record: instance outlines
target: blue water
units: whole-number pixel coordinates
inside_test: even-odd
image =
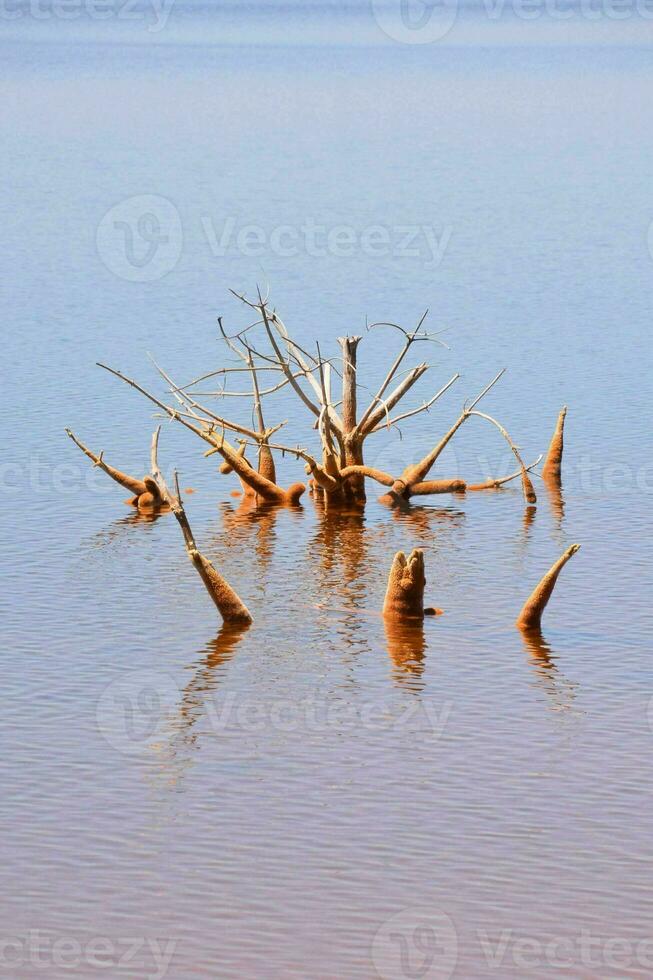
[[[405,21],[363,5],[186,5],[176,2],[161,24],[154,7],[114,8],[111,18],[37,16],[33,4],[0,21],[2,71],[0,229],[4,348],[2,438],[3,687],[0,870],[3,892],[0,975],[59,976],[334,978],[649,977],[652,971],[651,813],[650,510],[653,475],[650,459],[653,165],[651,20],[633,7],[624,20],[578,7],[568,21],[545,9],[533,20],[479,6],[440,9],[443,37],[421,44],[418,8]],[[300,343],[336,355],[335,337],[359,332],[359,381],[371,398],[398,347],[394,330],[365,326],[386,319],[411,327],[428,306],[428,325],[449,346],[423,345],[414,356],[432,365],[406,406],[415,408],[458,370],[463,377],[430,411],[366,445],[366,461],[395,474],[436,442],[470,398],[503,366],[508,372],[486,401],[531,461],[546,448],[560,406],[569,405],[562,512],[537,479],[538,512],[527,515],[517,485],[497,494],[429,498],[404,517],[379,506],[371,483],[365,513],[325,518],[307,496],[302,511],[246,516],[194,436],[167,422],[161,436],[161,464],[178,466],[197,540],[254,612],[255,626],[242,637],[220,635],[214,610],[189,565],[173,518],[138,523],[115,486],[90,467],[63,433],[64,425],[125,472],[147,471],[152,407],[93,365],[101,360],[162,391],[148,351],[180,382],[228,363],[215,318],[235,332],[249,321],[230,288],[253,295],[259,283]],[[425,626],[422,647],[385,633],[379,612],[393,552],[425,548],[428,599],[445,613]],[[511,471],[514,462],[494,430],[470,419],[433,473],[476,480]],[[574,540],[583,547],[565,571],[545,617],[545,649],[527,648],[512,623],[526,595],[550,563]],[[269,422],[286,420],[285,441],[315,447],[311,419],[286,389],[265,404]],[[302,465],[279,459],[280,483],[303,478]],[[236,399],[221,407],[249,425],[250,405]]]

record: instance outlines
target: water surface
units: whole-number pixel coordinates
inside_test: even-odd
[[[161,976],[149,941],[173,952],[166,976],[235,978],[506,977],[644,977],[652,975],[651,814],[650,458],[652,263],[648,247],[653,139],[649,21],[490,19],[467,9],[437,44],[401,44],[384,34],[368,7],[176,7],[158,33],[144,21],[19,18],[2,24],[0,255],[4,272],[3,655],[1,850],[5,958],[0,973],[28,978],[45,974],[29,943],[43,946],[49,976]],[[432,366],[409,403],[415,407],[458,370],[464,376],[430,413],[368,443],[367,462],[395,473],[433,444],[491,375],[508,368],[485,408],[504,422],[530,460],[545,449],[561,404],[569,404],[563,501],[550,499],[539,481],[536,515],[526,515],[518,486],[497,493],[428,499],[404,516],[378,505],[371,485],[367,509],[325,516],[307,496],[300,511],[245,513],[194,437],[167,423],[161,435],[161,462],[179,468],[197,541],[245,598],[256,624],[242,636],[223,630],[187,559],[175,520],[139,521],[123,502],[124,493],[89,467],[62,432],[66,424],[116,466],[138,475],[146,471],[153,413],[147,403],[93,366],[100,359],[156,386],[148,351],[181,381],[226,363],[214,318],[237,330],[248,320],[228,288],[267,288],[298,341],[335,353],[335,339],[384,318],[412,327],[425,308],[448,347],[419,348]],[[429,601],[445,610],[416,637],[385,630],[379,612],[394,551],[425,548]],[[434,474],[475,480],[510,471],[512,460],[495,432],[473,419],[443,456]],[[583,543],[546,612],[544,642],[527,644],[511,625],[529,589],[573,540]],[[130,218],[154,194],[170,249],[145,262],[147,243],[101,235],[107,220]],[[361,382],[372,395],[399,339],[386,328],[366,335],[359,349]],[[309,417],[285,390],[266,405],[270,422],[288,419],[287,441],[315,445]],[[55,939],[75,942],[84,952],[72,969],[51,952]],[[288,458],[278,463],[285,486],[303,474]],[[96,940],[110,943],[102,967],[87,949]],[[244,230],[253,225],[264,244],[253,253]],[[370,247],[369,228],[381,226],[385,247]],[[250,410],[241,402],[228,406],[247,425]]]

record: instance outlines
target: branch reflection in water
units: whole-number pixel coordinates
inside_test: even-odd
[[[559,712],[569,712],[574,706],[578,691],[578,684],[571,681],[561,673],[556,662],[558,658],[547,641],[539,630],[522,630],[521,635],[523,644],[528,656],[535,675],[535,685],[545,693],[550,702],[551,710]]]
[[[193,677],[181,692],[177,722],[171,747],[176,753],[184,746],[188,748],[195,746],[198,735],[195,728],[207,710],[207,705],[226,673],[226,666],[233,658],[241,641],[250,628],[246,625],[234,624],[223,624],[216,637],[208,643],[202,652],[204,656],[196,665]]]
[[[423,622],[407,622],[383,617],[388,653],[393,665],[392,678],[397,685],[415,692],[423,691],[424,685],[422,678],[425,666],[425,657],[427,646],[425,635],[425,627]]]

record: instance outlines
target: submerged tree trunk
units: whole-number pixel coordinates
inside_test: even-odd
[[[363,465],[363,437],[355,432],[357,424],[357,380],[356,376],[357,348],[362,337],[359,336],[337,338],[342,350],[342,421],[344,456],[342,467]],[[365,482],[363,474],[354,474],[347,479],[346,490],[347,496],[359,501],[366,501]]]
[[[391,566],[383,608],[383,616],[392,619],[403,619],[422,620],[424,616],[424,592],[425,584],[424,557],[422,549],[414,549],[407,558],[403,551],[397,552]]]

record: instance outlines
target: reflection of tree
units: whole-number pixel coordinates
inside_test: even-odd
[[[424,669],[426,642],[424,632],[424,626],[422,622],[412,623],[402,622],[384,617],[384,625],[386,636],[388,652],[394,666],[393,677],[397,684],[416,690],[420,690],[424,687],[421,680]]]
[[[317,568],[320,591],[326,594],[338,594],[348,606],[362,607],[366,594],[365,577],[362,572],[368,559],[368,535],[364,507],[354,503],[347,503],[337,506],[332,503],[326,504],[322,497],[316,496],[315,505],[318,527],[309,544],[311,567]]]
[[[556,480],[549,479],[544,481],[549,501],[550,507],[558,529],[560,529],[564,517],[565,503],[560,482]]]
[[[533,505],[527,505],[524,510],[522,522],[525,537],[529,537],[530,530],[534,522],[537,510],[537,507]]]
[[[521,630],[521,634],[524,646],[529,656],[535,675],[537,687],[543,690],[551,702],[551,709],[555,711],[570,711],[577,696],[577,684],[571,681],[560,672],[552,649],[539,630]]]
[[[433,537],[434,525],[452,529],[462,526],[466,516],[464,512],[456,509],[406,505],[407,506],[394,508],[391,512],[394,521],[404,524],[420,539],[432,543]]]
[[[276,523],[279,507],[264,503],[257,503],[256,497],[244,496],[236,508],[227,502],[221,505],[224,529],[229,535],[237,535],[241,544],[247,543],[253,549],[257,559],[257,567],[267,569],[273,556],[276,539]]]

